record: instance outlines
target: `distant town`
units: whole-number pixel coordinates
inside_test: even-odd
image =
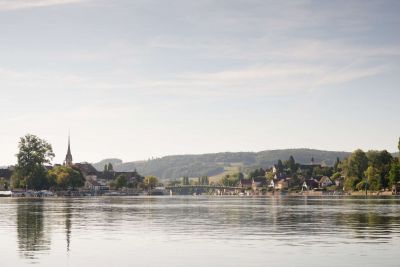
[[[338,157],[332,167],[315,161],[312,157],[309,164],[299,164],[292,155],[288,159],[278,160],[275,165],[252,169],[245,173],[239,172],[227,174],[215,180],[207,176],[193,177],[182,177],[178,179],[163,180],[153,176],[143,176],[135,170],[131,171],[115,171],[111,162],[105,164],[103,170],[99,171],[88,162],[74,163],[69,135],[66,157],[62,164],[51,164],[54,154],[51,144],[37,136],[28,134],[20,139],[17,156],[18,164],[0,170],[0,196],[9,197],[102,196],[155,195],[226,195],[253,196],[277,194],[310,195],[343,195],[347,194],[358,195],[390,195],[400,193],[400,161],[399,156],[394,156],[386,150],[380,151],[371,150],[366,152],[359,149],[350,154],[350,156],[340,161]],[[397,146],[400,151],[400,138]]]

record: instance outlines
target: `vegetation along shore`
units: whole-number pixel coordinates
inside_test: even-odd
[[[103,161],[104,167],[99,171],[99,164],[94,166],[86,162],[74,163],[69,139],[66,157],[62,164],[51,164],[55,155],[51,145],[45,140],[30,134],[21,137],[18,145],[17,164],[0,170],[0,196],[29,196],[34,197],[57,196],[83,196],[104,195],[119,196],[144,194],[148,195],[181,194],[240,195],[264,195],[277,193],[311,195],[341,195],[345,194],[360,195],[390,195],[400,193],[400,163],[399,154],[392,154],[385,150],[381,151],[372,150],[365,152],[359,149],[351,153],[343,152],[338,152],[336,159],[316,160],[312,155],[308,163],[304,163],[304,154],[300,156],[302,163],[296,162],[295,156],[291,155],[286,159],[277,159],[274,164],[260,161],[257,166],[230,163],[231,169],[219,175],[210,176],[206,174],[209,170],[205,168],[203,175],[196,177],[184,176],[180,178],[172,177],[157,177],[153,175],[141,175],[136,169],[122,170],[116,170],[113,165],[122,163],[114,160]],[[239,156],[252,160],[249,156],[258,154],[243,153]],[[400,151],[400,137],[397,145]]]

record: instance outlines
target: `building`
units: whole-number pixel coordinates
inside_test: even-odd
[[[88,180],[97,181],[98,173],[98,171],[90,164],[86,162],[81,162],[83,163],[77,163],[73,165],[76,168],[80,170],[82,174],[85,178],[85,180]]]
[[[252,188],[252,180],[250,179],[242,179],[244,178],[240,179],[239,184],[239,186],[243,188],[243,189],[247,189]]]
[[[318,188],[319,184],[317,180],[313,179],[307,179],[303,182],[302,187],[302,189],[308,190],[312,190],[313,189]]]
[[[68,147],[66,157],[64,163],[64,165],[68,166],[72,166],[73,164],[73,160],[71,151],[70,146],[70,134],[68,137]]]
[[[321,188],[325,188],[329,186],[334,185],[334,184],[330,178],[326,176],[324,176],[320,178],[318,184],[319,182],[319,187]]]
[[[267,187],[267,181],[265,177],[256,177],[252,179],[252,184],[251,186],[254,192],[255,191],[260,190]]]

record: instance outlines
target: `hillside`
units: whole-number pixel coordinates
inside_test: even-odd
[[[316,163],[319,163],[332,166],[337,157],[341,159],[348,156],[348,152],[325,151],[310,149],[285,149],[283,150],[269,150],[258,152],[230,152],[194,155],[176,155],[159,158],[146,161],[124,162],[118,159],[106,159],[94,164],[95,168],[101,171],[108,162],[112,163],[116,171],[131,171],[136,169],[141,175],[153,175],[164,179],[179,178],[183,176],[196,177],[204,175],[215,176],[222,174],[228,170],[235,169],[245,172],[258,167],[268,168],[274,164],[280,159],[284,160],[288,159],[292,154],[297,163],[309,164],[312,157]]]

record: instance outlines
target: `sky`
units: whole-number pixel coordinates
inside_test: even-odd
[[[65,157],[69,130],[71,134],[71,149],[75,162],[84,161],[93,162],[112,157],[128,161],[178,154],[192,154],[231,151],[255,151],[290,148],[311,148],[340,151],[383,149],[395,152],[400,134],[400,33],[400,1],[341,1],[199,0],[195,1],[179,0],[160,1],[142,0],[0,0],[0,165],[15,164],[19,138],[28,133],[35,134],[51,143],[56,156],[53,162],[61,163]]]

